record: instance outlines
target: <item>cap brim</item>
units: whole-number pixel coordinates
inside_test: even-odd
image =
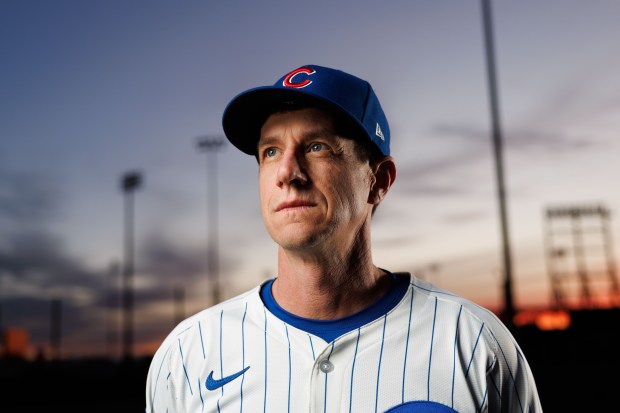
[[[262,125],[275,108],[288,101],[296,103],[310,103],[319,107],[329,107],[345,113],[343,109],[328,100],[303,92],[297,89],[288,89],[271,86],[265,86],[248,90],[234,98],[225,109],[222,120],[224,133],[233,145],[246,154],[255,155]]]

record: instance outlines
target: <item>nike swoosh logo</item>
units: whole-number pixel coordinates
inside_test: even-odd
[[[212,391],[217,389],[234,380],[245,373],[250,367],[250,365],[244,369],[236,373],[218,380],[213,378],[213,371],[211,371],[207,379],[205,384],[207,389]]]

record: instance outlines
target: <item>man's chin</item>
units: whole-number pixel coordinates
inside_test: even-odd
[[[286,238],[288,239],[275,240],[278,245],[282,248],[286,250],[293,251],[308,251],[317,245],[316,240],[311,239],[294,239]]]
[[[282,248],[286,250],[297,251],[307,251],[312,249],[317,246],[324,237],[319,233],[315,232],[306,232],[296,231],[292,233],[281,233],[276,236],[272,235],[272,239]]]

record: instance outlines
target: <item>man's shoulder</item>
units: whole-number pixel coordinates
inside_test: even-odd
[[[500,332],[500,335],[508,331],[505,326],[494,312],[487,308],[478,304],[472,300],[448,290],[442,288],[412,275],[411,278],[411,284],[415,294],[422,294],[429,298],[434,299],[446,306],[453,307],[454,311],[460,313],[461,317],[464,318],[476,320],[487,329]]]

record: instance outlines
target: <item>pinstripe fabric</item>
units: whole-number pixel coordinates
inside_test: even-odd
[[[323,406],[323,413],[327,412],[328,389],[328,379],[330,375],[328,374],[324,374],[324,392],[323,399],[324,397]],[[329,361],[333,352],[335,344],[335,341],[332,343],[330,351],[327,357],[328,362]]]
[[[383,327],[379,357],[379,361],[377,369],[376,391],[375,404],[375,410],[374,408],[375,413],[378,411],[379,392],[379,388],[381,381],[381,362],[383,357],[383,353],[385,340],[385,332],[387,321],[387,313],[383,319]]]
[[[244,370],[246,366],[245,361],[245,332],[244,328],[245,324],[245,319],[247,312],[247,301],[246,303],[242,320],[242,366]],[[240,413],[244,412],[243,411],[243,385],[245,380],[245,376],[244,375],[241,379],[240,396],[240,404],[241,402]]]
[[[287,412],[290,412],[291,394],[291,380],[292,372],[291,351],[290,339],[289,337],[288,328],[286,324],[284,324],[287,339],[288,343],[288,383],[287,404]]]
[[[220,377],[224,377],[223,374],[223,364],[222,349],[223,331],[222,327],[223,321],[223,309],[220,313],[220,330],[219,339],[220,365]],[[224,388],[222,385],[221,390],[221,395],[217,402],[217,409],[218,413],[221,412],[220,407],[220,401],[224,394]]]
[[[312,341],[312,337],[309,333],[308,335],[309,340],[310,344],[310,348],[312,353],[312,358],[315,359],[315,355],[314,348]]]
[[[361,328],[357,328],[357,337],[353,359],[351,371],[350,386],[349,390],[350,394],[349,401],[349,413],[352,413],[352,409],[353,401],[352,397],[353,393],[353,388],[355,369],[355,364],[358,350],[359,340],[361,332]]]
[[[264,327],[264,362],[263,366],[264,374],[263,388],[264,386],[263,407],[263,412],[265,413],[267,410],[266,406],[267,400],[267,382],[268,384],[267,376],[268,372],[267,365],[268,367],[267,356],[267,320],[266,309],[263,305]],[[246,307],[247,309],[247,304]]]
[[[285,323],[266,310],[259,295],[259,287],[191,317],[179,324],[164,341],[153,358],[147,379],[146,392],[147,412],[264,412],[425,412],[433,411],[480,412],[542,412],[530,369],[517,344],[507,330],[493,314],[471,302],[411,276],[409,289],[399,304],[386,314],[329,342]],[[217,381],[232,376],[248,367],[242,375],[226,383],[221,389],[207,390],[204,380],[212,370]],[[323,373],[318,365],[327,359],[333,364],[333,370]]]

